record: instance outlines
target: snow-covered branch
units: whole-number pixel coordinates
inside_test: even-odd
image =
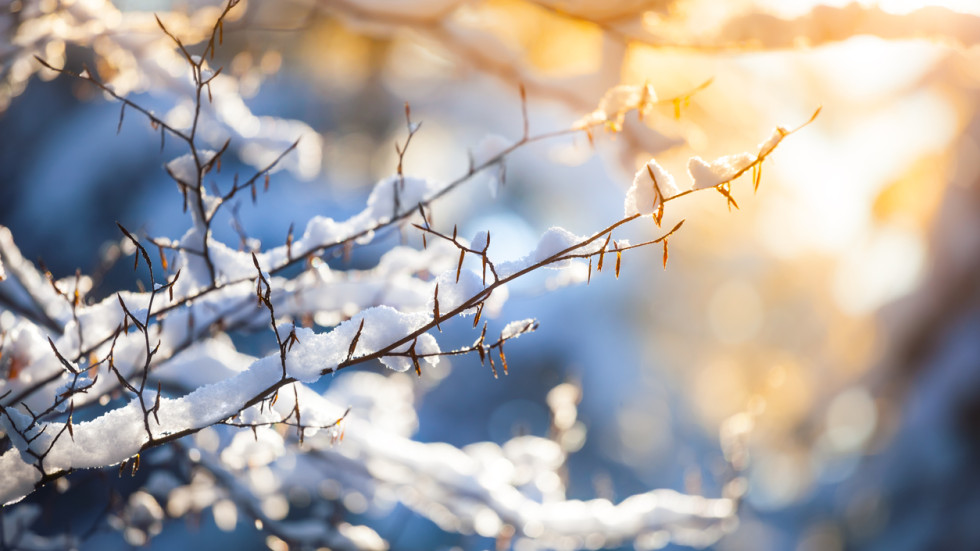
[[[135,474],[164,446],[200,473],[185,485],[155,475],[111,516],[138,545],[157,532],[164,513],[157,500],[167,500],[167,515],[212,506],[216,520],[241,509],[283,541],[304,546],[376,549],[387,545],[373,529],[326,518],[341,493],[356,494],[375,510],[394,500],[429,518],[444,530],[524,542],[527,548],[573,549],[631,542],[651,548],[667,542],[708,546],[732,525],[739,495],[708,498],[661,488],[620,500],[567,500],[560,474],[569,453],[558,438],[516,437],[502,445],[484,442],[463,448],[411,440],[414,414],[408,371],[422,378],[447,357],[470,356],[489,366],[495,378],[510,371],[504,345],[539,328],[536,319],[515,320],[490,331],[514,281],[545,270],[560,270],[563,284],[588,283],[605,269],[619,277],[627,253],[661,247],[666,269],[669,239],[682,229],[683,220],[661,228],[667,204],[698,191],[714,189],[737,209],[731,184],[751,171],[753,187],[758,188],[763,163],[792,131],[779,126],[753,150],[712,160],[690,159],[686,185],[650,158],[636,174],[623,203],[624,212],[585,236],[552,226],[516,260],[499,259],[485,230],[466,240],[451,212],[432,215],[479,174],[493,176],[520,148],[569,135],[642,134],[642,129],[623,130],[626,116],[649,116],[655,106],[687,103],[704,85],[670,99],[659,99],[652,84],[616,86],[569,128],[543,133],[530,132],[527,95],[521,87],[522,131],[519,140],[489,139],[479,146],[467,169],[446,183],[408,174],[404,157],[420,127],[405,104],[406,139],[396,145],[397,170],[375,183],[362,209],[342,219],[315,216],[278,246],[266,247],[244,235],[239,250],[214,237],[218,212],[245,196],[258,203],[258,187],[267,190],[276,170],[285,166],[306,177],[319,170],[320,137],[302,122],[260,120],[244,104],[233,77],[210,67],[229,23],[243,7],[231,0],[206,23],[188,23],[172,16],[154,17],[151,31],[144,16],[114,12],[118,30],[65,35],[38,31],[32,44],[18,25],[12,56],[37,58],[31,70],[51,72],[93,88],[120,106],[119,129],[127,111],[187,150],[163,167],[182,197],[187,229],[180,238],[148,237],[118,224],[140,280],[140,288],[91,299],[92,279],[80,273],[60,281],[23,257],[8,229],[0,225],[0,306],[4,314],[0,335],[0,501],[7,507],[77,471],[115,466]],[[84,45],[96,40],[109,50],[140,47],[128,60],[139,64],[129,76],[104,77],[91,69],[74,70],[48,46],[58,40]],[[470,40],[440,24],[453,2],[437,2],[388,15],[399,21],[406,17],[435,33]],[[328,488],[307,522],[289,518],[281,496],[313,487]],[[130,94],[145,87],[169,91],[179,96],[174,112],[159,118]],[[559,387],[552,409],[557,435],[576,417],[567,387]],[[370,244],[388,247],[372,266],[353,269],[332,259],[362,252]],[[98,11],[65,7],[44,16],[75,23],[104,21]],[[223,158],[236,154],[255,169],[247,178],[221,173]],[[235,341],[242,334],[258,334],[275,352],[243,353]],[[476,335],[464,345],[442,329],[456,324]],[[396,373],[389,377],[352,370],[378,362]],[[620,237],[628,225],[650,234],[637,244]],[[392,246],[383,238],[398,232],[422,243]],[[7,519],[31,517],[25,513],[4,518],[3,537],[24,532]],[[336,8],[377,17],[374,3]],[[382,407],[399,411],[395,421],[373,412]],[[528,87],[552,93],[548,84],[527,79]],[[198,490],[208,495],[191,504],[180,501]],[[313,389],[331,375],[326,394]]]

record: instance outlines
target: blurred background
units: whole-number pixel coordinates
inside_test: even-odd
[[[651,84],[660,98],[679,97],[712,78],[689,102],[664,102],[641,120],[630,114],[621,132],[556,138],[521,148],[506,161],[506,180],[493,198],[483,175],[438,205],[433,214],[441,224],[458,223],[463,237],[489,229],[495,259],[519,259],[551,225],[586,235],[622,218],[623,198],[637,168],[654,156],[684,187],[687,159],[754,151],[776,126],[796,127],[822,105],[817,121],[784,141],[765,164],[757,194],[747,176],[732,187],[740,209],[729,211],[721,195],[700,192],[668,204],[665,226],[686,219],[663,270],[659,248],[625,254],[620,278],[596,273],[589,285],[551,291],[547,277],[514,286],[500,320],[537,317],[542,329],[508,348],[510,375],[495,380],[472,358],[456,358],[449,369],[420,386],[418,439],[459,444],[549,432],[548,390],[566,380],[581,385],[579,441],[568,463],[568,497],[618,499],[659,486],[717,497],[727,473],[719,441],[720,427],[733,416],[749,423],[747,490],[737,529],[715,545],[721,550],[970,549],[980,545],[980,274],[980,8],[975,1],[659,0],[467,0],[251,2],[229,19],[215,64],[232,76],[244,106],[215,117],[227,136],[274,141],[296,132],[319,136],[291,170],[278,173],[257,207],[242,203],[237,220],[248,234],[273,247],[314,215],[343,216],[358,211],[376,179],[392,174],[398,161],[392,144],[405,139],[404,101],[423,125],[406,155],[406,172],[448,182],[467,171],[470,153],[491,133],[515,142],[522,134],[520,86],[526,87],[531,135],[567,128],[594,109],[605,91],[617,84]],[[0,224],[9,226],[27,258],[41,258],[58,278],[80,270],[101,275],[103,294],[135,284],[128,268],[110,267],[119,241],[115,220],[153,236],[180,237],[188,222],[162,165],[179,152],[130,112],[120,125],[118,108],[89,86],[39,70],[34,53],[56,66],[93,67],[118,90],[173,121],[187,116],[188,100],[146,57],[173,49],[161,39],[149,11],[169,12],[168,26],[187,36],[201,33],[217,13],[207,2],[4,1],[0,109]],[[424,520],[404,520],[395,548],[469,548]],[[659,235],[646,219],[622,236],[638,241]],[[240,147],[237,168],[243,172],[262,155]],[[473,338],[464,321],[446,336],[467,345]],[[380,251],[369,247],[351,260],[369,266]],[[217,237],[233,245],[239,236],[228,223]]]

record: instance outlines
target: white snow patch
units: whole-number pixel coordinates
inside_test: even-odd
[[[391,219],[394,215],[416,210],[418,204],[438,191],[439,185],[425,178],[391,176],[378,182],[370,194],[364,210],[344,221],[318,216],[309,221],[301,237],[293,241],[291,248],[283,245],[257,255],[260,264],[264,270],[272,270],[284,264],[290,259],[300,258],[319,248],[339,243],[354,236],[359,236],[356,241],[362,245],[373,240],[373,228]],[[256,272],[251,253],[234,250],[212,239],[209,243],[209,253],[219,281],[226,283],[255,277]],[[175,266],[184,269],[175,289],[175,293],[185,296],[211,284],[204,261],[199,256],[180,253]],[[202,236],[196,228],[191,228],[178,242],[185,247],[201,249]],[[398,209],[395,213],[396,193],[398,198]]]
[[[308,222],[303,235],[291,244],[292,258],[296,258],[319,247],[334,244],[359,234],[363,234],[356,241],[361,244],[366,244],[373,239],[372,228],[391,219],[394,215],[416,210],[418,204],[437,192],[440,186],[431,180],[410,176],[401,177],[394,175],[377,182],[368,198],[366,209],[346,220],[339,222],[331,218],[316,216]],[[275,267],[286,261],[287,247],[283,245],[267,251],[258,257],[263,266]],[[396,193],[398,198],[398,209],[395,213],[395,199]]]
[[[535,331],[538,326],[538,321],[532,318],[513,321],[507,324],[501,332],[501,339],[511,339],[516,338],[523,334]]]
[[[368,209],[364,212],[373,220],[383,220],[391,217],[395,209],[395,198],[397,193],[399,213],[410,210],[415,210],[418,204],[431,194],[436,191],[437,187],[432,181],[423,178],[391,176],[376,183],[367,201]]]
[[[636,172],[632,185],[627,192],[624,206],[625,216],[629,217],[637,214],[645,215],[654,213],[664,199],[668,199],[681,192],[672,175],[661,167],[655,160],[651,159]]]
[[[482,274],[470,269],[464,269],[460,271],[459,280],[456,280],[456,270],[452,269],[440,274],[433,283],[439,286],[438,294],[440,313],[448,312],[458,307],[484,290],[486,286]],[[492,294],[485,300],[484,312],[492,316],[499,312],[508,296],[507,288],[502,286],[494,290]],[[476,308],[469,308],[460,315],[472,315],[476,313]],[[428,311],[433,311],[434,305],[434,297],[428,301],[427,306]],[[487,274],[487,282],[492,281],[492,276],[488,267]]]
[[[40,478],[40,472],[31,464],[22,459],[20,451],[16,448],[6,451],[0,458],[0,502],[5,506],[19,501],[34,490],[34,485]]]
[[[759,150],[758,157],[764,157],[767,155],[788,135],[789,131],[785,128],[781,126],[777,126],[773,131],[769,138],[764,142],[759,145]]]
[[[520,271],[545,260],[571,247],[587,240],[587,238],[578,236],[560,227],[552,227],[543,234],[534,250],[529,254],[518,260],[497,264],[497,272],[499,277],[503,278],[508,277]],[[589,245],[570,251],[578,254],[593,252],[601,247],[601,243],[594,242]],[[567,268],[571,263],[570,259],[549,263],[548,268],[556,269]]]
[[[587,128],[603,122],[610,122],[617,126],[621,126],[625,118],[625,114],[632,109],[637,109],[641,114],[645,114],[658,99],[653,87],[649,83],[642,85],[620,85],[608,90],[600,101],[596,110],[575,123],[574,128]]]
[[[470,248],[475,250],[482,251],[487,249],[489,245],[489,232],[485,231],[478,231],[474,236],[470,243]]]
[[[218,334],[211,338],[194,344],[154,369],[154,376],[166,381],[173,381],[186,388],[195,388],[218,382],[246,370],[257,358],[237,352],[229,336],[222,334]]]
[[[217,114],[223,124],[249,140],[240,148],[240,155],[243,161],[257,168],[268,167],[288,147],[295,141],[297,146],[282,158],[270,172],[286,169],[300,180],[311,180],[320,172],[322,163],[322,137],[313,129],[302,121],[265,117],[257,117],[249,111],[240,98],[228,97],[219,108]]]
[[[709,163],[697,156],[690,159],[688,163],[688,171],[694,182],[693,189],[697,190],[714,187],[729,182],[746,169],[756,160],[756,156],[746,153],[739,153],[718,158]]]
[[[197,186],[198,180],[198,170],[197,165],[192,154],[188,153],[175,158],[166,164],[167,169],[174,179],[185,184]],[[205,164],[213,158],[216,152],[212,150],[197,150],[197,157],[200,161],[202,165]]]
[[[377,306],[362,311],[327,333],[315,334],[311,329],[297,328],[296,335],[300,342],[287,353],[286,364],[287,374],[303,382],[312,382],[319,378],[324,369],[331,368],[346,360],[351,344],[363,319],[364,323],[353,354],[354,357],[370,354],[382,349],[416,331],[432,320],[428,313],[404,313],[387,306]],[[427,333],[419,335],[415,344],[415,353],[419,355],[440,353],[440,349],[434,337]],[[396,371],[405,371],[413,366],[412,358],[393,356],[380,358],[383,364]],[[392,352],[407,352],[413,344],[409,342],[396,348]],[[424,358],[429,365],[436,365],[439,360],[438,355]]]

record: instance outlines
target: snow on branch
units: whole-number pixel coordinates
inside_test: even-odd
[[[654,547],[670,541],[703,547],[730,528],[738,496],[707,498],[658,489],[621,500],[568,500],[559,480],[568,453],[559,440],[576,413],[567,386],[552,399],[554,439],[520,436],[500,445],[484,442],[463,448],[411,440],[415,411],[407,372],[423,377],[446,357],[475,356],[497,377],[510,371],[504,345],[539,328],[535,318],[512,321],[490,331],[513,281],[546,268],[573,274],[565,283],[587,283],[605,268],[619,277],[627,252],[661,246],[666,268],[668,239],[682,228],[683,220],[636,243],[618,237],[622,228],[650,214],[659,228],[668,202],[713,187],[734,207],[731,183],[750,170],[757,189],[763,162],[792,131],[779,127],[757,150],[706,162],[696,157],[689,162],[692,185],[684,189],[653,159],[638,171],[625,198],[623,216],[584,236],[553,226],[517,260],[501,261],[492,253],[490,232],[481,231],[469,241],[458,235],[458,221],[437,224],[432,212],[483,170],[499,169],[511,153],[529,144],[569,135],[622,132],[625,118],[635,111],[641,118],[659,103],[672,103],[677,113],[705,84],[672,99],[658,99],[652,85],[613,87],[592,112],[569,128],[535,135],[529,128],[527,93],[521,86],[522,137],[513,141],[494,136],[478,146],[467,170],[445,183],[408,174],[405,154],[421,127],[404,104],[405,140],[395,145],[396,173],[375,183],[362,210],[344,220],[314,216],[296,236],[291,225],[282,245],[265,247],[243,235],[239,251],[215,238],[213,224],[222,208],[246,196],[256,203],[278,169],[287,166],[309,177],[319,169],[320,137],[303,123],[280,121],[270,126],[252,115],[221,68],[211,68],[228,22],[243,8],[231,0],[208,23],[184,26],[170,17],[155,17],[139,53],[149,56],[134,78],[178,93],[190,106],[190,118],[159,117],[130,97],[137,85],[65,68],[64,59],[35,58],[43,69],[93,87],[120,106],[119,131],[127,109],[139,115],[164,140],[175,139],[186,152],[163,167],[181,194],[187,229],[179,239],[154,238],[118,225],[140,283],[136,291],[116,291],[98,301],[89,298],[93,280],[80,273],[60,281],[23,258],[9,230],[0,226],[0,309],[11,316],[0,317],[0,443],[0,502],[8,506],[78,470],[111,467],[135,475],[157,448],[167,447],[198,475],[189,482],[210,488],[199,504],[182,502],[181,484],[153,477],[111,516],[141,545],[157,532],[164,513],[156,499],[168,499],[167,512],[212,507],[218,520],[240,510],[282,541],[305,545],[379,550],[387,545],[373,529],[323,517],[297,522],[283,513],[282,494],[315,484],[338,485],[335,493],[356,492],[376,509],[390,495],[446,530],[524,541],[529,548],[572,549],[633,542],[640,547]],[[382,234],[398,231],[421,238],[422,247],[390,246],[373,267],[358,269],[329,264],[336,256],[349,257]],[[257,357],[238,351],[230,334],[254,333],[273,351]],[[246,178],[221,173],[223,157],[233,149],[255,168]],[[475,337],[471,344],[452,343],[442,328],[461,322]],[[389,377],[349,369],[378,362],[393,372]],[[97,20],[98,14],[81,7],[56,15]],[[455,3],[435,2],[425,14],[455,9]],[[331,384],[324,395],[309,386],[329,375]],[[142,28],[136,16],[117,14],[128,28]],[[218,139],[204,139],[209,124],[221,126]],[[548,490],[530,484],[541,477],[555,482]],[[153,519],[137,531],[135,518]],[[374,410],[397,410],[394,420]],[[122,35],[105,39],[121,48]],[[182,70],[165,70],[177,59]],[[377,4],[361,7],[372,15]]]

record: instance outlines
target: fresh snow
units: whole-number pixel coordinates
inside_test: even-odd
[[[398,214],[417,211],[417,205],[438,192],[441,186],[428,179],[408,176],[402,177],[395,175],[381,180],[376,183],[369,196],[366,209],[344,221],[337,221],[329,217],[317,216],[309,221],[301,237],[293,242],[291,248],[293,258],[300,257],[304,253],[326,245],[332,245],[356,235],[361,235],[357,242],[364,245],[373,239],[372,229],[377,226],[392,219],[395,214],[395,198],[397,193],[398,201]],[[260,264],[265,268],[279,265],[287,260],[288,249],[283,245],[259,254]],[[248,265],[252,263],[250,255],[242,255],[247,257]]]
[[[590,114],[576,122],[574,128],[587,128],[604,122],[608,122],[616,126],[621,126],[628,111],[635,108],[644,115],[657,100],[656,92],[650,84],[642,85],[620,85],[608,90],[600,101],[598,107]]]
[[[374,353],[420,329],[432,320],[430,314],[425,312],[403,313],[388,306],[378,306],[364,310],[327,333],[316,334],[310,329],[296,328],[296,335],[299,341],[286,356],[286,368],[289,375],[303,382],[314,382],[325,369],[331,369],[346,360],[350,346],[363,319],[363,326],[354,351],[354,357]],[[415,354],[437,354],[440,350],[435,338],[426,332],[418,336],[415,346]],[[414,366],[411,358],[392,356],[381,357],[382,364],[396,371],[406,371]],[[437,365],[440,356],[431,356],[422,360],[430,365]],[[413,344],[409,342],[396,348],[393,352],[407,352]]]
[[[73,423],[71,437],[66,433],[56,437],[63,425],[57,422],[30,426],[30,417],[13,408],[7,408],[0,418],[0,425],[9,436],[14,447],[0,458],[0,503],[17,501],[32,490],[37,471],[26,461],[28,451],[39,454],[46,453],[44,465],[47,471],[100,467],[119,463],[135,455],[148,440],[143,419],[143,411],[138,398],[91,421]],[[362,319],[364,323],[355,351],[356,355],[370,354],[404,337],[425,325],[431,318],[425,313],[405,314],[386,306],[366,309],[328,333],[316,334],[310,329],[296,328],[298,341],[287,353],[286,374],[302,381],[316,380],[324,368],[333,367],[346,358],[350,344]],[[249,400],[268,391],[282,377],[282,367],[278,353],[253,362],[245,369],[217,382],[200,387],[184,396],[176,398],[160,398],[156,415],[151,415],[149,425],[155,437],[203,428],[237,415]],[[434,337],[426,333],[419,336],[414,350],[418,355],[438,354],[440,350]],[[414,366],[411,358],[383,356],[382,363],[395,370],[404,371]],[[143,407],[152,408],[157,397],[154,391],[146,390],[143,396]],[[431,366],[437,364],[439,356],[431,356],[419,360]],[[412,346],[408,343],[397,348],[396,352],[405,352]],[[44,350],[36,337],[32,351]],[[334,412],[324,423],[336,420],[338,414]],[[34,438],[29,442],[20,437],[22,433]]]
[[[729,182],[746,170],[756,161],[756,156],[746,153],[739,153],[718,158],[708,163],[698,156],[691,158],[688,163],[688,171],[694,182],[693,189],[698,190],[714,187]]]
[[[773,131],[769,138],[764,142],[759,145],[759,150],[758,157],[764,157],[771,153],[774,148],[788,135],[789,131],[784,127],[778,125]]]
[[[188,153],[169,161],[166,165],[167,169],[173,178],[186,185],[196,186],[198,182],[198,176],[197,165],[192,154]],[[198,159],[202,165],[208,163],[214,156],[216,152],[212,150],[199,149],[197,152]]]
[[[780,126],[775,128],[769,137],[763,142],[759,144],[759,152],[755,155],[748,153],[740,153],[721,157],[709,162],[697,156],[688,160],[688,171],[694,182],[693,189],[704,189],[717,186],[731,181],[745,171],[754,163],[770,154],[775,148],[790,132],[785,128]]]
[[[456,268],[441,273],[433,282],[438,285],[438,297],[440,313],[449,312],[484,290],[486,286],[492,283],[492,275],[488,267],[487,272],[486,285],[484,283],[483,274],[467,268],[460,270],[458,281]],[[499,312],[508,296],[508,291],[504,285],[495,289],[491,295],[485,300],[484,312],[492,316]],[[426,306],[429,312],[433,311],[435,304],[434,285]],[[476,306],[463,311],[461,315],[471,315],[476,313]]]
[[[586,238],[578,236],[560,227],[552,227],[543,234],[534,250],[521,259],[497,264],[498,275],[503,278],[508,277],[553,256],[558,253],[586,240]],[[579,254],[597,250],[601,243],[597,245],[593,242],[590,246],[579,248],[571,252]],[[549,263],[547,268],[559,269],[567,267],[572,263],[568,260]]]
[[[636,172],[631,186],[627,192],[624,206],[625,216],[630,217],[638,214],[645,215],[654,213],[664,199],[668,199],[681,192],[672,175],[662,168],[655,160],[651,159]],[[651,177],[651,171],[656,181],[656,185]],[[658,195],[657,188],[662,195]]]
[[[511,339],[516,338],[525,333],[533,331],[537,328],[538,323],[535,319],[531,318],[528,319],[513,321],[507,324],[501,332],[501,339]]]

